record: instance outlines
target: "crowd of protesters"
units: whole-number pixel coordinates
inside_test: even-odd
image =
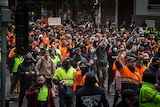
[[[121,95],[123,99],[123,93],[128,93],[124,95],[127,95],[134,90],[134,93],[139,96],[139,92],[143,86],[143,74],[146,72],[152,72],[156,80],[157,87],[155,89],[157,93],[150,93],[152,99],[145,103],[151,103],[156,106],[160,102],[160,98],[156,97],[157,94],[159,95],[159,85],[160,73],[159,69],[160,65],[160,35],[158,31],[154,28],[138,27],[132,24],[128,29],[123,25],[119,27],[116,27],[114,22],[112,23],[108,20],[100,27],[95,27],[92,23],[88,21],[77,24],[71,20],[63,25],[55,26],[48,26],[47,20],[41,19],[32,23],[31,28],[29,32],[29,47],[30,51],[24,56],[21,52],[17,51],[15,46],[16,38],[14,30],[15,28],[12,23],[8,23],[7,35],[8,51],[8,65],[11,76],[11,88],[10,93],[13,93],[19,78],[21,87],[20,86],[19,107],[21,107],[25,93],[25,91],[29,89],[29,86],[36,82],[36,75],[44,76],[48,88],[53,88],[53,96],[58,89],[60,107],[71,107],[73,103],[72,100],[74,93],[78,93],[79,96],[79,89],[85,85],[86,72],[93,72],[95,75],[97,80],[98,81],[94,82],[95,86],[102,87],[106,89],[106,95],[111,94],[111,85],[115,84],[115,94],[113,107],[121,107],[117,105],[118,99]],[[122,102],[129,105],[127,107],[131,107],[135,106],[138,107],[139,103],[144,103],[134,98],[134,100],[129,98],[130,102]],[[47,91],[44,89],[38,98],[42,99],[42,103],[46,101],[46,97],[44,101],[43,100],[43,92]],[[81,96],[83,97],[78,96],[79,99],[86,97]],[[126,89],[133,89],[127,92]],[[83,93],[81,89],[80,93]],[[83,107],[89,107],[87,105]],[[99,107],[98,105],[93,107]],[[87,97],[92,99],[92,97]],[[80,103],[78,100],[78,104]]]

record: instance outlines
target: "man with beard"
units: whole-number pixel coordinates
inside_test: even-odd
[[[36,83],[34,85],[30,86],[28,92],[27,90],[27,94],[26,96],[28,100],[28,106],[26,107],[55,107],[54,99],[52,93],[52,88],[49,88],[45,82],[46,78],[45,79],[45,75],[41,74],[38,74],[36,79]]]
[[[29,86],[31,86],[34,81],[36,72],[35,71],[35,64],[34,64],[32,59],[29,55],[25,55],[24,58],[24,59],[23,63],[20,64],[18,68],[18,72],[20,80],[20,87],[19,102],[19,107],[23,106],[22,105],[26,90],[28,90]]]
[[[143,56],[141,55],[137,55],[135,67],[135,69],[140,75],[142,79],[143,76],[143,72],[148,68],[144,65],[143,60]]]
[[[73,91],[72,87],[74,80],[75,69],[71,66],[71,58],[69,57],[67,57],[63,60],[62,65],[62,66],[56,69],[55,74],[54,72],[53,80],[54,84],[58,85],[59,97],[59,101],[60,107],[72,107],[73,101],[72,103],[73,95]]]
[[[119,71],[121,75],[121,92],[123,92],[125,88],[126,89],[132,89],[136,92],[134,93],[138,93],[138,87],[140,83],[142,78],[141,77],[137,71],[135,69],[135,64],[136,58],[135,56],[131,54],[127,54],[125,57],[125,63],[123,66],[119,61],[120,55],[121,55],[124,49],[120,49],[120,52],[117,58],[115,63],[117,68]]]

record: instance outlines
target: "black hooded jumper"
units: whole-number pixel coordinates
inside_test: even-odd
[[[95,107],[101,107],[102,103],[103,105],[103,107],[109,107],[107,98],[106,97],[105,91],[102,87],[96,86],[95,85],[96,81],[97,83],[96,79],[95,74],[91,72],[89,72],[86,74],[85,85],[85,86],[79,89],[76,95],[76,107],[90,107],[88,106]]]

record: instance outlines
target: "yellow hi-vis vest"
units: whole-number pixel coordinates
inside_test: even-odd
[[[48,95],[48,87],[46,86],[42,86],[44,87],[40,88],[40,92],[39,92],[37,97],[37,101],[47,101]]]
[[[60,60],[58,56],[55,56],[50,59],[56,64],[58,64],[58,63]]]
[[[68,85],[73,85],[74,79],[75,69],[72,67],[69,68],[67,72],[66,71],[63,67],[58,67],[60,68],[57,68],[53,77],[53,79],[61,80],[65,80],[65,84]]]
[[[17,72],[18,68],[19,65],[23,62],[24,58],[21,56],[19,57],[15,57],[14,60],[15,61],[13,67],[12,72],[15,73]]]

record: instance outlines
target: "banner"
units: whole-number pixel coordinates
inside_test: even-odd
[[[50,17],[52,18],[48,18],[48,25],[51,26],[57,25],[61,25],[61,18],[59,17]]]

